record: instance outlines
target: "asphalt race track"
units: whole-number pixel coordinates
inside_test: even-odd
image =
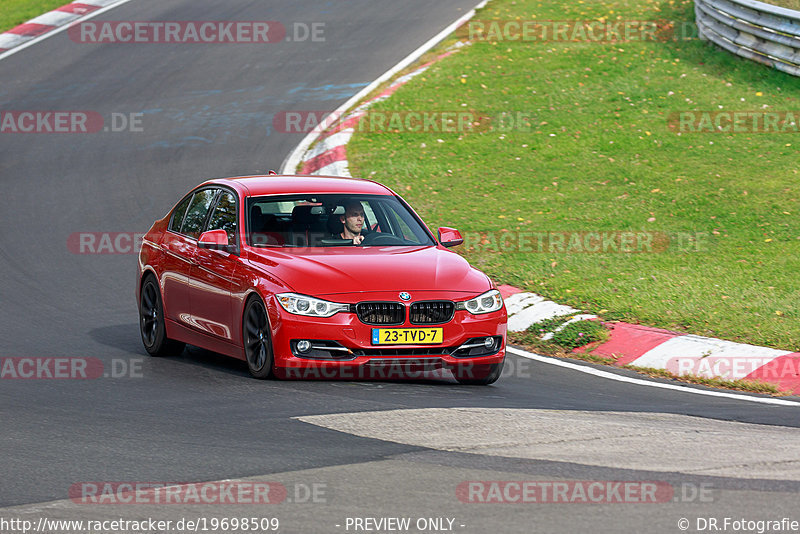
[[[144,233],[185,192],[204,179],[276,170],[304,134],[275,131],[271,118],[284,110],[332,110],[467,11],[475,0],[219,1],[205,0],[133,0],[92,20],[268,20],[324,24],[324,40],[267,44],[89,44],[73,42],[64,31],[0,62],[0,110],[88,110],[109,117],[141,113],[141,131],[102,131],[91,134],[0,134],[0,171],[5,195],[0,212],[0,357],[96,357],[107,375],[93,380],[0,380],[0,519],[198,518],[251,516],[279,518],[281,532],[665,532],[678,532],[687,518],[690,532],[702,531],[708,519],[800,520],[796,504],[800,486],[800,406],[782,406],[692,394],[618,382],[509,355],[507,374],[491,387],[464,387],[447,380],[433,382],[261,381],[250,379],[244,364],[193,347],[174,359],[149,358],[140,344],[135,295],[136,254],[86,254],[67,243],[78,232]],[[88,481],[183,483],[242,479],[282,483],[288,492],[283,503],[266,505],[75,504],[69,489]],[[654,481],[674,491],[657,502],[475,503],[457,490],[467,481]],[[352,518],[409,517],[411,530],[358,527]],[[1,534],[18,531],[0,522]]]

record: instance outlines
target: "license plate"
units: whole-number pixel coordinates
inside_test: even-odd
[[[413,328],[409,329],[372,329],[372,345],[387,344],[435,344],[442,343],[443,339],[443,328]]]

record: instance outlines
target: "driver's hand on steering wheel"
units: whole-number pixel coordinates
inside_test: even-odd
[[[358,235],[353,238],[353,244],[356,245],[360,245],[364,239],[364,236],[362,235]]]

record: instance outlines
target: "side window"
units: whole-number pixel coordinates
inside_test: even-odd
[[[211,216],[207,230],[215,230],[220,229],[225,230],[228,235],[228,240],[229,244],[234,244],[236,236],[236,202],[234,194],[227,191],[223,191],[220,196],[215,208]]]
[[[172,219],[169,226],[169,230],[173,232],[179,233],[184,217],[190,202],[192,198],[192,195],[188,195],[185,199],[181,201],[179,205],[174,209]]]
[[[193,238],[197,239],[202,231],[208,212],[219,189],[205,189],[195,193],[189,206],[181,229],[181,233]]]

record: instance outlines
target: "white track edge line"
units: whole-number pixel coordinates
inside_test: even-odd
[[[386,72],[353,96],[343,104],[331,112],[331,114],[339,113],[342,117],[344,112],[370,93],[381,84],[412,63],[442,41],[462,24],[473,17],[476,11],[486,5],[489,0],[482,0],[479,4],[463,15]],[[280,174],[295,174],[302,157],[310,146],[323,132],[311,132],[305,137],[285,159],[280,170]]]
[[[508,352],[527,359],[570,369],[600,377],[627,383],[677,391],[687,393],[766,404],[800,407],[800,403],[786,400],[771,398],[754,397],[743,394],[738,394],[697,389],[685,386],[680,386],[627,377],[610,372],[597,369],[587,366],[565,361],[555,358],[538,355],[512,347],[506,347]]]
[[[132,0],[119,0],[119,1],[89,13],[76,20],[58,27],[27,42],[17,46],[0,54],[0,61],[27,48],[50,37],[66,30],[72,25],[95,17],[105,12],[131,1]]]

